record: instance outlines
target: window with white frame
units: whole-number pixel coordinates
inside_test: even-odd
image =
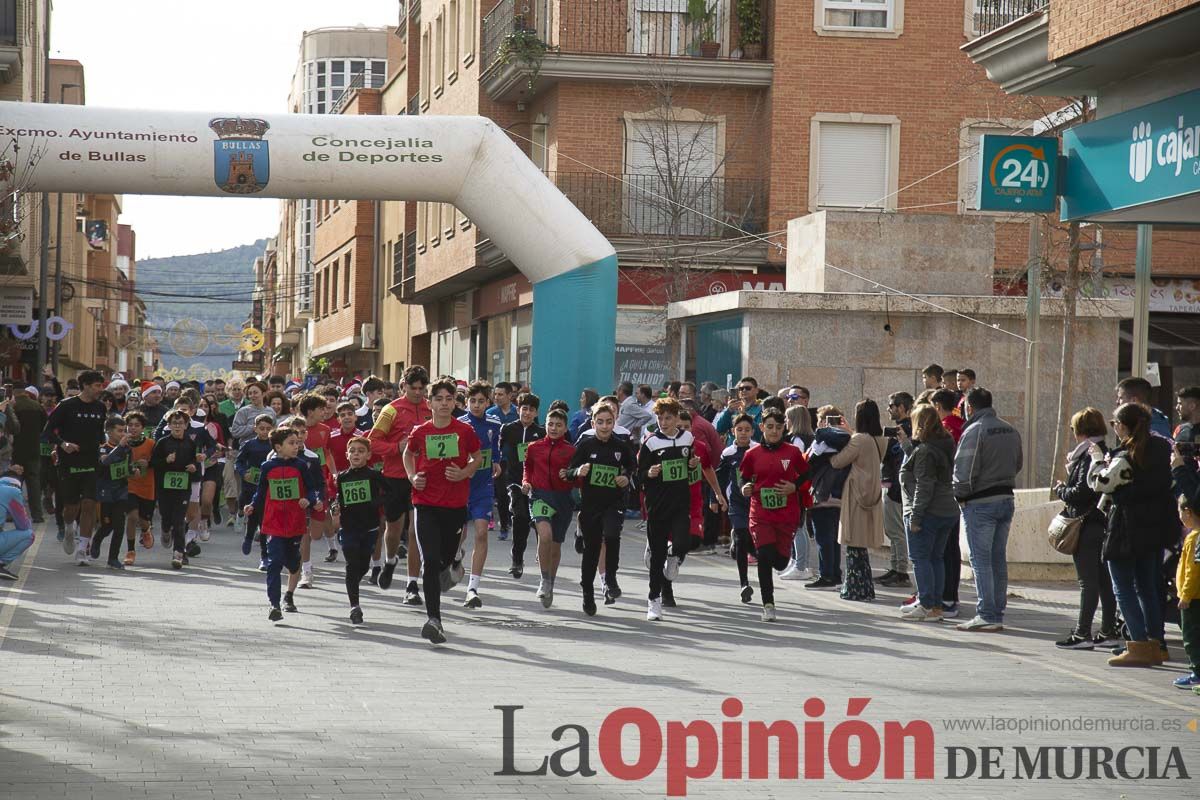
[[[432,43],[434,48],[433,59],[433,67],[435,71],[434,94],[439,97],[443,90],[446,72],[446,62],[445,57],[446,49],[444,15],[440,12],[435,20],[433,39]]]
[[[822,23],[825,28],[851,30],[889,30],[893,28],[894,0],[823,0],[824,11]]]
[[[714,220],[721,219],[723,200],[723,184],[718,175],[721,160],[719,127],[715,120],[687,121],[648,118],[627,120],[625,132],[625,197],[623,208],[626,230],[631,233],[658,235],[712,236],[717,234]]]
[[[819,122],[819,165],[817,171],[816,205],[820,207],[865,208],[886,208],[889,185],[892,126],[888,124],[829,122]]]
[[[430,26],[426,26],[421,36],[420,57],[420,99],[422,108],[427,107],[430,101],[430,89],[431,85],[430,74],[431,69],[430,36]]]
[[[460,20],[457,0],[450,0],[448,7],[447,41],[447,68],[449,72],[446,79],[451,82],[457,78],[460,40]]]
[[[531,132],[530,159],[542,172],[546,172],[548,163],[547,145],[548,135],[548,118],[543,114],[539,114],[531,126]]]
[[[419,201],[417,204],[417,249],[423,253],[428,247],[428,220],[427,211],[429,204],[428,202]]]

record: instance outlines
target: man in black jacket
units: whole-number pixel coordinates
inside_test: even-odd
[[[23,476],[28,492],[29,504],[33,523],[44,522],[41,500],[41,437],[49,416],[38,400],[40,392],[35,386],[29,385],[14,397],[9,410],[16,418],[19,427],[13,438],[12,462],[23,467]]]

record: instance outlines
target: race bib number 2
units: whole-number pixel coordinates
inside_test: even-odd
[[[428,457],[437,459],[448,458],[456,458],[460,455],[458,434],[440,434],[426,436],[426,452]]]

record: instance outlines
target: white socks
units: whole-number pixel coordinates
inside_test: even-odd
[[[468,587],[468,591],[477,591],[478,589],[481,578],[481,576],[476,574],[471,574],[469,577]]]

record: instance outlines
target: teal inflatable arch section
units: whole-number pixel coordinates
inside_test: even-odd
[[[572,405],[585,385],[605,391],[612,382],[617,292],[617,259],[612,245],[491,120],[480,117],[432,116],[368,116],[207,113],[0,102],[0,147],[6,147],[22,180],[21,191],[423,201],[453,203],[505,253],[534,286],[532,386],[544,402],[561,397]]]

